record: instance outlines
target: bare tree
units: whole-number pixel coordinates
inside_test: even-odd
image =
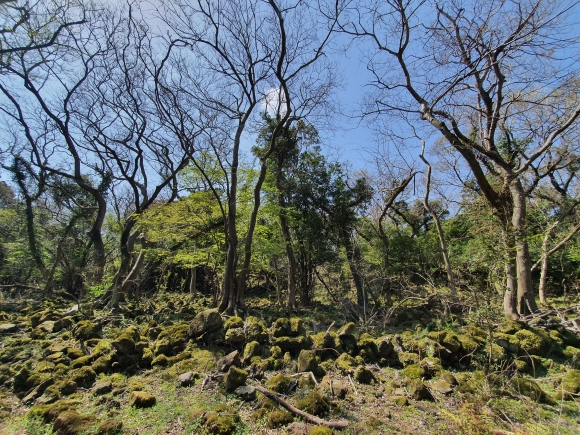
[[[531,262],[527,239],[526,202],[532,186],[525,185],[526,176],[548,151],[559,145],[563,134],[575,128],[580,109],[577,98],[561,98],[564,92],[577,96],[577,85],[570,78],[575,60],[567,54],[576,41],[570,33],[571,25],[568,16],[575,6],[574,2],[559,3],[541,0],[510,1],[474,0],[467,1],[455,0],[440,2],[405,0],[389,0],[385,2],[356,3],[342,24],[342,30],[356,38],[362,38],[372,45],[368,66],[374,75],[374,93],[369,105],[368,115],[383,116],[392,115],[437,131],[448,141],[469,168],[481,194],[491,206],[502,224],[506,245],[506,286],[504,309],[506,316],[515,318],[536,308],[531,276]],[[549,177],[549,173],[540,173],[539,178]]]

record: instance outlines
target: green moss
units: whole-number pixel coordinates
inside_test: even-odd
[[[539,355],[541,356],[546,354],[550,351],[552,344],[548,334],[541,330],[536,329],[532,330],[528,330],[522,329],[514,334],[518,341],[520,347],[525,354],[535,355]]]
[[[118,354],[123,355],[132,355],[135,351],[135,345],[140,339],[140,334],[137,328],[130,326],[124,330],[116,339],[111,342],[111,346],[115,349]]]
[[[290,335],[290,322],[288,318],[277,318],[272,324],[271,329],[271,333],[273,337],[281,337]]]
[[[400,407],[408,406],[409,404],[409,402],[406,396],[391,396],[389,400],[397,406]]]
[[[448,372],[445,372],[441,374],[440,377],[442,379],[451,385],[454,386],[458,385],[457,379],[456,378],[452,373]]]
[[[465,354],[474,354],[481,349],[481,344],[477,341],[471,336],[466,334],[461,334],[456,336]]]
[[[347,353],[342,353],[335,362],[336,366],[343,374],[347,374],[354,370],[357,365],[355,359]]]
[[[271,429],[275,429],[280,427],[285,426],[293,422],[294,418],[292,414],[288,412],[279,410],[274,410],[276,411],[271,412],[269,416],[268,415],[267,427]]]
[[[313,342],[313,347],[316,349],[334,349],[339,350],[341,346],[341,343],[339,339],[337,334],[333,332],[328,333],[324,332],[321,332],[310,336]]]
[[[197,339],[205,334],[210,333],[214,331],[221,330],[223,326],[223,321],[220,315],[217,310],[211,309],[209,310],[205,310],[197,314],[190,324],[189,331],[189,336]]]
[[[295,337],[305,334],[304,322],[302,318],[294,317],[295,318],[290,318],[290,335],[294,336]]]
[[[225,330],[236,328],[243,328],[244,326],[244,322],[242,318],[238,316],[232,316],[225,322],[224,327]]]
[[[299,409],[313,415],[319,416],[323,416],[328,413],[330,408],[329,404],[325,398],[317,391],[313,391],[303,398],[303,399],[296,401],[295,406]]]
[[[409,352],[400,352],[396,355],[400,363],[405,367],[412,364],[418,364],[420,359],[418,354]]]
[[[246,363],[250,361],[254,357],[259,355],[260,353],[260,345],[258,341],[253,341],[245,345],[243,355],[243,359]]]
[[[248,375],[248,371],[232,366],[224,377],[223,382],[226,392],[233,392],[239,387],[245,385]]]
[[[268,336],[265,324],[256,317],[250,315],[246,320],[244,327],[245,334],[248,341],[256,341],[262,343],[269,338]]]
[[[378,362],[378,347],[373,337],[366,333],[362,334],[357,343],[357,346],[359,350],[359,355],[363,358],[365,362],[372,364]]]
[[[280,348],[284,353],[289,352],[293,355],[297,355],[301,350],[310,348],[312,344],[310,337],[303,336],[297,337],[293,337],[283,336],[277,338],[274,344]]]
[[[95,422],[95,417],[88,415],[82,415],[74,411],[66,411],[59,414],[54,422],[53,427],[54,430],[63,435],[74,435],[79,434],[90,429]]]
[[[484,330],[474,325],[470,324],[466,325],[463,329],[464,334],[473,337],[478,337],[484,339],[486,339],[488,335]]]
[[[85,356],[78,358],[71,363],[70,367],[73,369],[79,368],[88,365],[90,365],[94,359],[95,358],[91,355],[87,355],[89,356]]]
[[[505,322],[504,322],[496,327],[495,332],[497,332],[512,335],[521,330],[525,328],[526,324],[522,322],[509,320]]]
[[[566,374],[557,390],[556,394],[556,398],[559,400],[563,399],[568,400],[573,400],[576,394],[580,393],[580,370],[569,370]]]
[[[229,435],[233,433],[235,429],[236,421],[236,417],[229,415],[220,415],[215,412],[211,412],[206,415],[204,419],[204,425],[208,433],[214,435]]]
[[[61,400],[49,405],[34,405],[30,410],[28,414],[29,416],[42,418],[45,423],[48,423],[56,419],[58,415],[64,412],[73,410],[77,406],[77,402],[72,400]]]
[[[74,393],[77,389],[78,388],[78,384],[72,380],[66,379],[56,385],[62,395],[69,395]]]
[[[243,328],[231,328],[227,330],[225,334],[224,339],[226,343],[234,345],[238,345],[245,342],[246,339]]]
[[[133,391],[129,398],[129,406],[137,408],[148,408],[154,406],[156,403],[156,398],[152,394],[142,391]]]
[[[98,374],[107,372],[111,366],[112,360],[111,356],[107,355],[103,355],[105,356],[101,356],[95,360],[91,366],[92,369]]]
[[[298,372],[310,372],[308,371],[316,372],[318,365],[318,361],[315,352],[311,350],[301,350],[298,359]]]
[[[542,402],[546,399],[546,394],[536,382],[530,379],[522,378],[512,378],[512,386],[517,393],[524,396],[528,397],[533,400],[537,402]]]
[[[154,350],[154,354],[157,355],[173,356],[184,350],[189,340],[189,335],[190,325],[187,323],[183,322],[172,326],[161,332],[155,341]]]
[[[425,377],[425,370],[421,367],[420,367],[416,364],[411,364],[405,368],[401,371],[401,375],[408,379],[421,379]]]
[[[123,423],[120,419],[107,419],[100,424],[97,431],[97,435],[116,435],[122,433]]]
[[[101,327],[93,322],[89,320],[83,320],[78,322],[76,326],[73,330],[73,335],[77,340],[86,341],[95,338],[99,338],[101,334]]]
[[[72,347],[70,347],[66,349],[66,353],[68,357],[72,360],[77,360],[75,359],[81,358],[85,356],[85,354],[81,349]]]
[[[268,380],[266,384],[267,388],[275,392],[280,393],[285,393],[289,385],[292,381],[292,378],[286,376],[282,374],[277,374]]]
[[[346,336],[344,335],[354,336],[354,335],[356,331],[356,327],[355,323],[351,322],[349,322],[339,329],[338,334],[340,336]]]
[[[89,367],[85,366],[78,369],[72,370],[69,373],[69,379],[74,382],[76,382],[78,386],[86,388],[90,388],[94,382],[96,378],[96,372]]]
[[[169,358],[163,354],[160,354],[153,359],[151,363],[151,366],[167,366],[169,362]]]
[[[315,427],[311,429],[308,433],[308,435],[333,435],[334,432],[333,432],[331,428],[324,426],[315,426]]]

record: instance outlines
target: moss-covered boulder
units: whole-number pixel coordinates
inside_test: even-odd
[[[403,369],[400,373],[403,377],[410,380],[417,379],[421,379],[425,377],[425,370],[417,364],[411,364]]]
[[[255,316],[248,316],[244,324],[244,331],[247,341],[256,341],[261,344],[268,340],[268,334],[267,329],[264,323]]]
[[[93,369],[89,367],[85,366],[74,370],[69,371],[68,379],[76,383],[79,387],[88,388],[92,386],[95,381],[97,375]]]
[[[543,402],[547,396],[540,386],[534,381],[530,379],[524,378],[514,377],[511,384],[517,394],[522,395],[528,397],[534,401],[539,402]]]
[[[434,400],[433,396],[427,387],[424,382],[418,379],[415,379],[410,381],[407,385],[410,397],[415,400]]]
[[[318,369],[318,361],[315,352],[311,350],[301,350],[298,359],[298,371],[301,372],[310,372],[308,371],[314,372]]]
[[[231,316],[224,324],[224,328],[226,331],[230,329],[241,328],[245,327],[244,326],[244,322],[242,318],[238,316]]]
[[[552,341],[547,333],[542,330],[533,328],[529,330],[521,329],[514,334],[523,353],[531,355],[535,355],[544,356],[549,352],[552,346]]]
[[[140,339],[140,334],[137,328],[133,326],[129,326],[114,340],[110,344],[116,351],[120,355],[131,355],[135,353],[135,345]]]
[[[116,419],[107,419],[100,424],[97,430],[97,435],[117,435],[122,432],[123,424],[122,420]]]
[[[239,345],[245,342],[246,338],[245,336],[244,329],[240,327],[241,328],[231,328],[226,331],[224,339],[226,343],[233,345]]]
[[[379,353],[377,344],[373,337],[366,333],[365,333],[360,336],[358,341],[357,346],[359,350],[359,355],[363,358],[366,363],[372,364],[378,362]]]
[[[60,435],[76,435],[84,432],[91,428],[96,420],[94,416],[80,414],[75,411],[66,411],[59,414],[55,420],[52,428]]]
[[[523,329],[527,326],[524,322],[509,320],[507,320],[496,327],[494,332],[502,333],[505,334],[512,335],[519,331]]]
[[[562,380],[560,384],[556,389],[556,399],[573,400],[575,396],[580,392],[580,370],[573,369],[568,371]]]
[[[248,376],[248,372],[235,366],[231,366],[226,374],[223,379],[224,388],[227,393],[232,393],[239,387],[245,385]]]
[[[89,320],[82,320],[75,326],[72,332],[75,339],[82,341],[86,341],[95,338],[100,338],[102,333],[101,326]]]
[[[332,429],[328,427],[324,426],[314,426],[308,433],[308,435],[333,435],[334,433]]]
[[[296,401],[295,406],[299,409],[313,415],[320,416],[324,416],[329,412],[330,406],[327,400],[317,391],[312,391],[302,399]]]
[[[355,369],[353,376],[354,380],[362,384],[371,384],[375,382],[376,382],[376,378],[373,373],[373,372],[364,366],[360,366]]]
[[[277,374],[268,380],[266,384],[267,388],[275,392],[282,394],[286,393],[289,386],[293,379],[282,374]]]
[[[284,353],[289,352],[294,356],[298,355],[301,350],[306,349],[310,349],[312,344],[310,337],[303,336],[297,337],[282,336],[275,339],[274,345],[279,347]]]
[[[261,354],[261,347],[259,342],[257,341],[253,341],[248,343],[247,343],[245,347],[244,346],[243,359],[244,363],[248,364],[251,360],[252,358]]]
[[[148,408],[154,406],[156,403],[156,397],[149,393],[142,391],[133,391],[129,398],[129,406],[137,408]]]
[[[344,353],[339,356],[335,362],[336,367],[341,373],[346,374],[351,373],[356,368],[357,364],[355,359],[347,353]]]
[[[190,330],[190,326],[188,323],[182,322],[167,328],[159,334],[153,348],[153,352],[155,356],[161,355],[170,356],[176,355],[184,350],[189,340]]]
[[[236,415],[232,415],[231,412],[226,413],[222,414],[218,412],[209,412],[211,413],[206,413],[202,420],[204,427],[208,434],[215,435],[231,435],[235,430],[237,421],[240,418]]]
[[[276,410],[270,413],[268,417],[267,424],[268,429],[274,429],[285,426],[293,422],[294,418],[292,414],[286,411]]]
[[[295,337],[297,337],[305,334],[306,332],[303,319],[298,317],[293,317],[295,318],[290,318],[289,322],[290,324],[290,328],[289,335]]]
[[[205,334],[222,329],[223,325],[223,321],[218,311],[213,309],[205,310],[197,314],[191,322],[189,326],[189,336],[193,338],[197,339],[201,337]]]

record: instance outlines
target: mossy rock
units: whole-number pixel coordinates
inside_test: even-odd
[[[42,418],[45,423],[49,423],[58,417],[58,415],[64,412],[74,410],[78,406],[78,402],[71,400],[60,400],[52,404],[46,405],[35,405],[30,409],[29,414],[30,416]]]
[[[416,364],[412,364],[406,367],[400,372],[402,376],[410,380],[419,379],[421,379],[425,377],[425,371],[423,368]]]
[[[80,434],[90,429],[94,425],[96,418],[90,415],[82,415],[75,411],[66,411],[59,414],[55,420],[52,428],[60,435],[75,435]]]
[[[236,425],[237,420],[237,416],[227,415],[221,415],[215,412],[209,412],[202,421],[208,433],[214,435],[230,435],[234,432]]]
[[[415,400],[434,400],[433,396],[427,387],[424,382],[418,379],[410,381],[407,385],[410,397]]]
[[[283,353],[282,349],[278,346],[271,346],[269,350],[270,354],[270,357],[274,359],[278,359],[282,358],[284,353]]]
[[[392,403],[399,407],[404,407],[409,405],[409,402],[406,396],[402,396],[396,395],[395,396],[391,396],[389,399]]]
[[[295,406],[299,409],[308,413],[314,415],[321,417],[326,415],[330,411],[330,406],[327,400],[317,391],[312,391],[306,396],[302,399],[296,401]]]
[[[360,336],[358,341],[357,346],[359,350],[359,354],[364,360],[366,362],[370,364],[376,363],[378,360],[378,347],[376,342],[373,337],[366,333],[365,333]]]
[[[191,322],[189,326],[189,336],[193,338],[197,339],[205,334],[222,329],[223,325],[223,321],[220,315],[217,310],[209,309],[210,310],[205,310],[197,314]]]
[[[495,328],[495,332],[512,335],[519,331],[525,329],[526,325],[524,322],[508,320],[499,325]]]
[[[261,354],[261,350],[260,343],[257,341],[254,341],[247,343],[245,347],[244,348],[243,357],[243,361],[247,364],[250,362],[253,357],[258,356]]]
[[[262,344],[268,339],[267,329],[264,323],[255,316],[248,316],[244,325],[244,330],[247,341],[256,341]]]
[[[226,331],[230,329],[239,328],[243,328],[244,326],[244,322],[242,318],[238,316],[231,316],[224,324],[224,328]]]
[[[340,351],[341,343],[339,339],[337,334],[333,332],[328,333],[323,331],[316,334],[310,336],[313,342],[313,347],[316,349],[335,349]]]
[[[301,350],[310,348],[312,344],[310,337],[303,336],[295,337],[283,336],[276,339],[274,345],[279,347],[284,353],[289,352],[294,356],[298,355]]]
[[[155,342],[153,350],[154,355],[157,356],[162,354],[166,356],[173,356],[184,350],[189,340],[190,325],[187,323],[181,322],[162,331]]]
[[[349,336],[354,336],[356,332],[356,326],[354,322],[350,322],[342,326],[338,331],[338,333],[339,337],[348,335]]]
[[[75,360],[82,357],[86,356],[84,352],[79,348],[71,347],[70,347],[66,349],[66,353],[68,357],[72,360]]]
[[[91,368],[98,374],[107,372],[111,366],[112,362],[112,357],[109,355],[105,355],[98,358],[92,363]]]
[[[124,330],[116,339],[111,342],[111,346],[116,350],[117,354],[122,355],[131,355],[135,353],[135,345],[140,339],[140,334],[137,328],[133,326],[130,326]]]
[[[95,358],[93,355],[89,355],[78,358],[71,362],[70,368],[74,369],[89,365],[91,365],[91,364]]]
[[[443,372],[445,373],[441,373],[440,378],[447,382],[448,383],[452,386],[457,386],[458,384],[458,382],[456,378],[452,373],[448,372]]]
[[[272,391],[282,394],[285,393],[293,379],[282,374],[277,374],[268,380],[266,384],[267,388]]]
[[[324,426],[315,426],[315,427],[311,429],[308,433],[308,435],[333,435],[334,433],[332,429],[328,427]]]
[[[290,326],[289,336],[297,337],[305,334],[306,332],[303,319],[298,317],[294,317],[289,319]]]
[[[75,339],[83,341],[87,341],[87,340],[100,337],[102,333],[101,326],[89,320],[83,320],[78,322],[72,332]]]
[[[478,352],[482,347],[480,343],[475,339],[471,336],[466,334],[460,334],[456,337],[460,343],[465,355],[472,355]]]
[[[310,350],[301,350],[298,359],[298,372],[314,372],[317,370],[319,362],[314,351]]]
[[[65,379],[57,384],[56,385],[62,395],[69,395],[74,393],[78,388],[78,384],[76,382],[69,379]]]
[[[270,329],[272,337],[276,338],[290,335],[290,320],[287,318],[277,318],[272,324]]]
[[[241,328],[232,328],[228,329],[225,333],[224,339],[226,343],[233,345],[238,345],[244,343],[246,340],[244,329],[240,327]]]
[[[247,371],[234,366],[231,366],[226,375],[224,376],[223,381],[224,387],[226,392],[232,393],[239,387],[245,385],[248,375]]]
[[[16,373],[13,379],[12,389],[14,393],[18,393],[27,391],[32,387],[26,382],[30,377],[32,373],[28,367],[24,366]]]
[[[562,381],[556,392],[556,399],[573,400],[575,396],[580,392],[580,370],[573,369],[568,371]]]
[[[156,397],[149,393],[142,391],[133,391],[129,398],[129,406],[137,408],[148,408],[154,406],[156,403]]]
[[[485,374],[481,371],[477,371],[472,373],[466,372],[457,374],[456,378],[458,385],[458,391],[464,393],[468,393],[475,394],[482,391],[485,388],[486,380]]]
[[[564,329],[560,331],[560,335],[564,345],[568,346],[572,346],[578,348],[580,348],[580,336],[579,336],[573,332],[566,329]]]
[[[533,400],[537,402],[544,402],[546,398],[546,394],[538,384],[534,381],[530,379],[524,378],[514,377],[512,381],[511,385],[518,394],[528,397]]]
[[[85,388],[90,388],[95,381],[97,375],[94,370],[89,367],[85,366],[74,370],[71,370],[68,377],[71,381],[76,382],[78,386]]]
[[[294,418],[292,414],[286,411],[276,410],[270,413],[268,417],[267,424],[268,429],[274,429],[285,426],[293,422]]]
[[[122,433],[123,423],[120,419],[107,419],[100,424],[97,430],[97,435],[116,435]]]
[[[354,358],[347,353],[342,353],[335,362],[336,367],[344,374],[347,374],[351,372],[356,368],[357,364]]]
[[[353,379],[359,383],[364,384],[371,384],[376,382],[377,380],[372,371],[371,371],[364,366],[360,366],[355,369],[353,376]]]
[[[463,329],[464,334],[469,336],[472,337],[478,337],[482,339],[486,339],[488,336],[487,332],[481,328],[476,326],[472,324],[468,324],[470,325],[466,325]]]
[[[572,346],[567,346],[563,351],[563,356],[566,358],[571,360],[575,362],[576,361],[580,359],[580,349],[576,348]]]
[[[398,360],[403,367],[405,367],[412,364],[418,364],[420,360],[419,355],[415,353],[407,352],[398,352],[397,356]]]
[[[525,354],[542,356],[547,354],[550,350],[552,346],[552,342],[548,334],[543,331],[538,329],[528,330],[522,329],[513,335],[518,339],[518,343],[523,353]]]
[[[385,336],[376,340],[378,356],[387,359],[392,357],[396,354],[394,345],[390,336]]]

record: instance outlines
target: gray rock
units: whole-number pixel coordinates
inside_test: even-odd
[[[63,313],[63,317],[71,316],[75,314],[79,311],[79,304],[72,306],[67,312]]]
[[[236,350],[218,360],[216,364],[218,371],[224,373],[228,371],[232,366],[241,367],[241,361],[239,351]]]
[[[109,381],[103,381],[101,382],[97,382],[94,386],[92,390],[92,392],[96,395],[102,395],[108,393],[112,391],[112,383]]]
[[[220,315],[217,310],[204,310],[196,315],[190,324],[189,335],[190,337],[197,338],[208,332],[214,331],[220,329],[223,325],[223,321]]]
[[[441,379],[436,381],[431,384],[431,388],[436,392],[445,395],[449,394],[453,392],[453,388],[452,387],[449,383],[444,380]]]
[[[182,387],[186,387],[192,385],[194,382],[194,374],[191,372],[187,372],[178,376],[177,380]]]
[[[254,387],[250,386],[241,386],[237,388],[236,387],[235,394],[239,396],[245,401],[252,401],[256,399],[256,390]]]
[[[8,323],[3,323],[5,324],[0,324],[0,334],[8,334],[12,333],[17,332],[19,328],[18,327],[16,324]]]

